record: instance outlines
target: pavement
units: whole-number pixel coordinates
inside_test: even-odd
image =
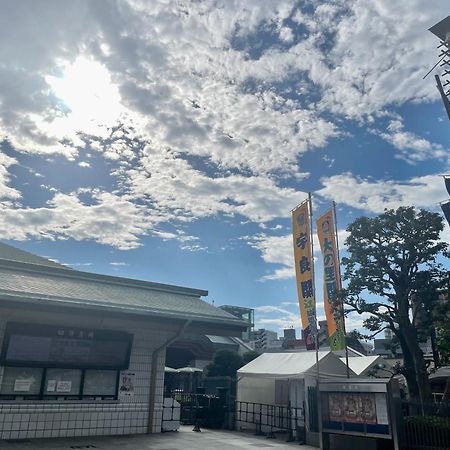
[[[193,426],[182,426],[179,431],[148,435],[110,436],[71,438],[53,438],[5,441],[0,440],[0,450],[71,450],[75,449],[106,450],[209,450],[268,449],[278,450],[282,449],[317,450],[317,448],[296,443],[287,443],[284,437],[279,436],[273,440],[265,437],[241,432],[222,430],[208,430],[202,429],[201,433],[191,431]]]

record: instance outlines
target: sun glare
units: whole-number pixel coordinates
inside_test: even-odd
[[[108,70],[101,64],[84,57],[78,57],[73,64],[66,66],[62,77],[47,76],[47,81],[55,94],[65,105],[68,109],[68,113],[64,117],[56,119],[52,124],[52,128],[56,125],[58,130],[66,134],[71,132],[82,131],[87,133],[104,134],[99,132],[112,125],[118,120],[123,110],[120,96],[117,86],[113,84]]]

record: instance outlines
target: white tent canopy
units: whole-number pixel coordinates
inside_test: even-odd
[[[265,353],[260,356],[238,370],[238,378],[246,377],[259,378],[282,379],[299,379],[303,378],[307,375],[315,376],[317,374],[316,361],[316,355],[314,351],[306,351],[308,352],[278,353]],[[321,377],[335,377],[346,376],[346,365],[341,361],[339,357],[329,351],[318,351],[319,365],[319,372]],[[351,370],[351,375],[355,375]]]
[[[386,367],[387,365],[384,359],[379,355],[375,355],[371,356],[352,357],[348,359],[349,366],[352,371],[357,375],[365,375],[368,370],[374,368],[377,364],[381,364]],[[341,361],[345,364],[346,359],[341,357]]]

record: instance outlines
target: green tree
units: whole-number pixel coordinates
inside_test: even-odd
[[[243,354],[243,359],[244,365],[247,364],[261,355],[260,354],[259,352],[252,350],[253,351],[249,351]]]
[[[206,367],[208,376],[229,376],[234,378],[238,369],[244,365],[243,357],[234,351],[226,349],[222,349],[217,351],[214,355],[213,362]]]
[[[344,279],[348,281],[348,287],[341,292],[345,302],[351,310],[361,313],[369,313],[369,317],[364,321],[364,326],[373,333],[371,337],[386,329],[392,330],[404,356],[402,372],[407,380],[410,396],[414,400],[422,402],[428,400],[431,396],[427,368],[420,345],[424,327],[417,327],[417,315],[420,310],[417,305],[421,303],[420,294],[428,284],[433,283],[442,276],[442,269],[436,258],[446,250],[447,244],[439,241],[439,237],[444,227],[442,217],[438,214],[409,207],[401,207],[396,210],[387,210],[375,218],[361,217],[350,224],[346,230],[350,233],[346,241],[349,256],[342,260],[345,270]]]

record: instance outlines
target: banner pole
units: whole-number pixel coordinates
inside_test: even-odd
[[[322,434],[322,425],[321,418],[322,414],[321,409],[320,382],[319,355],[318,353],[319,349],[319,342],[317,324],[317,299],[315,293],[315,284],[314,261],[314,255],[313,232],[313,224],[312,197],[311,192],[309,192],[308,195],[310,215],[310,232],[312,260],[311,262],[313,286],[315,303],[314,302],[315,322],[316,324],[314,332],[315,332],[315,349],[316,371],[317,381],[316,385],[317,395],[316,394],[317,402],[317,419],[319,431],[319,437],[320,449],[324,448],[323,447]]]
[[[334,201],[332,202],[333,208],[335,231],[336,246],[338,266],[339,284],[342,290],[342,281],[340,261],[339,241],[338,238],[337,217],[336,210],[336,202]],[[346,368],[347,378],[350,378],[349,359],[348,353],[348,349],[346,335],[345,319],[344,308],[344,304],[342,303],[341,307],[344,338],[345,346],[345,350]]]
[[[316,324],[314,332],[315,332],[315,340],[316,362],[318,368],[318,347],[319,347],[317,327],[317,299],[315,293],[316,292],[315,285],[315,271],[314,254],[313,223],[312,216],[313,218],[312,203],[312,196],[309,191],[308,197],[309,203],[310,229],[311,251],[312,256],[311,265],[311,271],[313,287],[314,297],[314,308],[315,320]]]

